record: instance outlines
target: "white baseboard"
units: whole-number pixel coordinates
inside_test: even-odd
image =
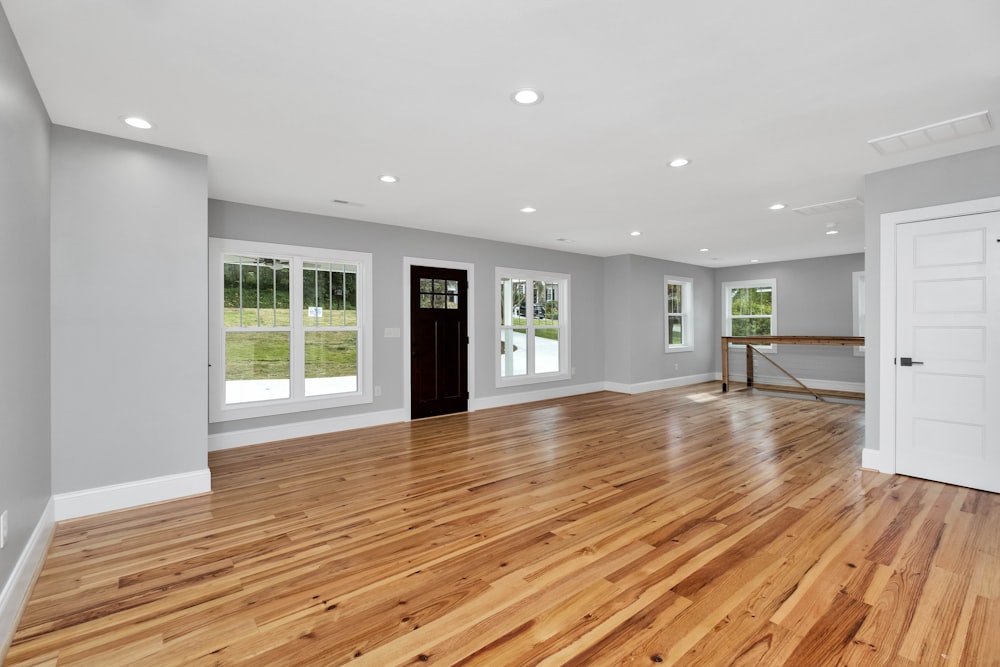
[[[405,421],[405,411],[398,409],[307,421],[214,434],[208,435],[208,451],[215,451],[296,438],[381,425]]]
[[[159,477],[59,494],[54,495],[55,519],[58,521],[164,501],[211,492],[211,474],[208,468],[201,470]]]
[[[804,378],[799,378],[801,382],[810,388],[839,391],[865,392],[865,382],[857,382],[835,381]],[[789,378],[782,376],[762,376],[756,373],[754,377],[756,382],[781,386],[798,386]],[[730,373],[730,387],[745,386],[747,375]],[[715,373],[714,378],[721,381],[721,373]]]
[[[878,471],[882,471],[882,451],[866,448],[862,450],[861,465],[863,469]]]
[[[554,388],[477,398],[470,401],[469,410],[477,410],[501,407],[584,394],[605,390],[605,383],[601,382],[559,387]]]
[[[715,372],[695,375],[685,376],[631,384],[604,382],[604,390],[628,394],[636,394],[696,384],[717,379]]]
[[[0,592],[0,662],[2,662],[12,639],[31,590],[44,562],[54,530],[55,520],[54,499],[50,498],[39,520],[15,565],[9,578]]]

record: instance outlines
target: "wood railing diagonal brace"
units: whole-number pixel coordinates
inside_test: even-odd
[[[818,400],[826,402],[819,394],[807,386],[785,369],[766,355],[752,345],[748,343],[747,348],[758,354],[774,366],[807,392],[812,395]],[[752,365],[752,360],[748,357],[748,376],[750,376]]]

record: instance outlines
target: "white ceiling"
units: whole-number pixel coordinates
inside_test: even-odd
[[[208,155],[210,197],[228,200],[606,256],[629,253],[715,266],[861,252],[864,245],[862,211],[804,217],[789,209],[863,195],[863,174],[1000,143],[1000,3],[995,0],[774,0],[743,2],[548,0],[1,0],[53,122]],[[994,130],[893,156],[882,156],[866,140],[990,109]],[[509,99],[520,86],[544,91],[543,104],[521,108]],[[138,114],[157,124],[150,132],[128,128],[119,119]],[[679,155],[692,161],[680,170],[665,164]],[[400,177],[394,186],[378,182],[385,172]],[[784,211],[767,210],[774,201],[788,204]],[[355,207],[332,203],[333,198],[364,204]],[[832,221],[842,233],[824,235]]]

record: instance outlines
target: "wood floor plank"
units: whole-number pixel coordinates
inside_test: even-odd
[[[197,666],[246,665],[653,665],[985,665],[1000,664],[1000,496],[859,469],[864,417],[862,406],[719,392],[717,382],[631,396],[606,392],[211,453],[213,494],[60,523],[3,665]]]

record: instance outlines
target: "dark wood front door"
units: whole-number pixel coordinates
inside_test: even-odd
[[[417,266],[411,266],[410,310],[411,314],[411,418],[419,418],[467,411],[468,406],[468,354],[467,275],[465,270]]]

